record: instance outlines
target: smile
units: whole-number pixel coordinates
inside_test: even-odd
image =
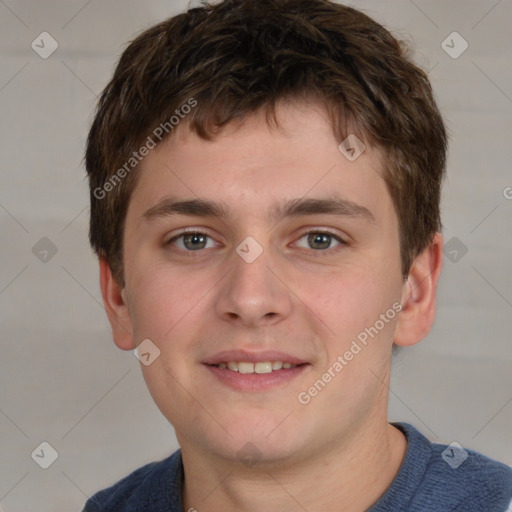
[[[288,385],[301,375],[311,365],[307,363],[297,364],[292,364],[288,362],[275,361],[245,362],[228,361],[214,364],[204,364],[204,366],[214,378],[218,382],[232,390],[252,393],[265,392],[278,389]]]
[[[240,362],[230,361],[228,362],[223,362],[213,365],[221,369],[226,369],[243,374],[265,374],[284,369],[290,369],[298,366],[287,362],[277,361],[271,362],[271,361],[252,363],[254,362]]]

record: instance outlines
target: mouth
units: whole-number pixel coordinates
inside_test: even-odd
[[[283,369],[287,370],[302,365],[298,365],[287,362],[279,361],[264,361],[255,363],[246,361],[227,361],[212,365],[221,369],[226,369],[233,372],[238,372],[241,374],[266,374],[282,370]],[[307,364],[306,362],[301,364]]]
[[[218,381],[227,386],[238,391],[258,392],[271,390],[285,385],[289,383],[305,371],[311,364],[293,356],[277,352],[254,353],[243,351],[230,351],[221,353],[202,363]]]

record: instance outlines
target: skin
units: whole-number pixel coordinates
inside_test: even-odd
[[[341,153],[326,114],[318,104],[282,103],[278,108],[279,129],[268,125],[262,113],[251,115],[242,123],[229,124],[213,141],[202,140],[183,123],[168,141],[156,148],[141,162],[140,175],[127,212],[123,244],[126,285],[122,289],[113,278],[108,263],[100,258],[100,286],[117,347],[130,351],[147,338],[160,348],[160,355],[150,366],[141,366],[146,383],[158,407],[173,426],[181,448],[185,471],[184,510],[211,511],[365,511],[383,494],[398,472],[408,444],[400,431],[388,423],[387,415],[392,344],[411,346],[426,336],[434,321],[437,284],[442,264],[442,234],[415,259],[406,280],[401,277],[398,220],[382,176],[380,150],[369,147],[352,163]],[[226,387],[201,363],[218,352],[238,348],[256,352],[272,348],[295,356],[310,364],[290,382],[267,392],[243,392]],[[322,213],[272,220],[267,217],[273,202],[303,197],[324,199],[335,194],[369,209],[376,221]],[[371,326],[397,301],[404,307],[306,406],[298,402],[297,395],[306,390],[346,351],[359,333]],[[181,215],[144,219],[143,213],[169,195],[181,200],[198,198],[225,202],[234,212],[230,219]],[[252,264],[243,260],[234,249],[250,235],[264,250]],[[165,245],[184,228],[195,228],[209,237],[195,252],[183,237]],[[248,441],[256,446],[261,459],[250,468],[236,456]],[[307,238],[311,229],[334,234],[347,243],[342,245],[333,237],[322,246]]]

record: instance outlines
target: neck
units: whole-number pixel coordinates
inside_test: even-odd
[[[243,467],[239,461],[231,461],[213,456],[208,456],[185,443],[182,447],[182,455],[185,472],[185,480],[183,488],[183,502],[185,511],[214,512],[221,510],[228,512],[257,512],[264,510],[323,512],[363,512],[376,502],[391,484],[399,469],[405,454],[407,443],[404,435],[383,418],[376,424],[372,423],[360,428],[336,445],[329,445],[325,451],[292,466],[279,464],[259,464],[252,468]]]

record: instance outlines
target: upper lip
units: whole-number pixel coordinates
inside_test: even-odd
[[[220,352],[203,361],[204,364],[215,365],[224,362],[228,362],[232,361],[237,362],[250,362],[254,363],[261,362],[268,362],[279,361],[285,363],[289,363],[295,365],[299,365],[307,362],[303,360],[280,351],[262,351],[230,350]]]

